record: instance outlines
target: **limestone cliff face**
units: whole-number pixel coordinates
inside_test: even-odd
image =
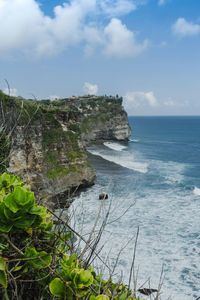
[[[100,97],[94,98],[63,99],[51,102],[48,100],[39,101],[23,100],[6,96],[0,93],[0,102],[1,106],[0,119],[1,131],[6,132],[10,145],[10,150],[7,162],[7,170],[12,173],[16,174],[30,185],[40,201],[51,207],[59,204],[64,200],[63,205],[70,194],[93,184],[95,177],[95,173],[87,159],[87,155],[85,151],[85,146],[92,143],[104,140],[127,140],[131,132],[128,122],[126,113],[121,106],[121,99]]]
[[[95,142],[99,142],[107,140],[127,141],[132,132],[128,121],[127,114],[122,106],[122,98],[106,97],[93,97],[85,102],[82,100],[79,106],[79,109],[82,113],[82,139],[85,145],[91,144]]]

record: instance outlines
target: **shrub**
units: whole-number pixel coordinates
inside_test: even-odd
[[[107,300],[111,298],[115,300],[135,299],[128,287],[123,284],[113,283],[111,278],[107,281],[102,278],[102,275],[97,275],[92,267],[86,267],[84,262],[74,251],[71,240],[71,232],[66,230],[68,226],[61,230],[54,225],[50,215],[45,207],[36,204],[34,195],[26,184],[17,177],[9,174],[3,173],[0,177],[0,287],[0,299],[54,299],[54,297],[70,300],[80,299],[99,300]]]

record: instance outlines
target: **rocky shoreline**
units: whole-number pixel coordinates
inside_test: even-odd
[[[122,106],[122,98],[114,97],[106,97],[87,96],[75,98],[68,98],[54,101],[46,100],[37,101],[13,98],[1,93],[0,99],[2,110],[0,114],[0,124],[6,134],[10,146],[7,162],[7,171],[17,175],[23,180],[27,182],[35,193],[40,202],[50,207],[66,206],[65,200],[73,193],[75,194],[81,190],[94,184],[95,176],[95,171],[90,164],[87,157],[86,147],[94,143],[101,143],[104,141],[127,141],[131,131],[126,113]],[[6,127],[3,122],[6,118]]]

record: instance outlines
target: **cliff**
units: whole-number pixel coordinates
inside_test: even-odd
[[[81,131],[82,140],[86,146],[87,145],[95,142],[99,142],[107,140],[127,141],[129,136],[131,135],[131,130],[128,121],[127,114],[122,106],[122,98],[108,97],[92,97],[84,101],[83,97],[78,103],[79,103],[78,107],[82,114]]]
[[[54,101],[46,100],[37,101],[14,98],[7,96],[1,92],[0,95],[0,146],[2,150],[0,158],[0,167],[2,171],[6,168],[10,172],[18,175],[30,185],[32,190],[36,193],[41,202],[49,206],[65,204],[67,198],[71,193],[79,191],[82,187],[87,187],[93,184],[95,177],[95,172],[88,161],[85,146],[105,140],[127,140],[131,132],[127,119],[127,115],[122,106],[122,99],[110,97],[92,97],[68,98]]]

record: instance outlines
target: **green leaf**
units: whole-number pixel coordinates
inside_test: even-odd
[[[96,297],[93,295],[91,295],[89,299],[90,300],[96,300]]]
[[[71,265],[75,266],[75,265],[77,258],[76,252],[75,254],[74,252],[71,256],[67,255],[64,256],[62,262],[61,260],[61,265],[64,269],[70,267],[68,266],[73,266]]]
[[[6,223],[7,223],[7,220],[4,213],[4,207],[5,207],[4,203],[1,203],[0,206],[0,218],[1,222]]]
[[[53,279],[49,285],[49,288],[52,295],[59,298],[64,298],[65,290],[65,286],[63,282],[59,278],[55,278],[54,281]]]
[[[26,267],[22,270],[22,274],[24,274],[28,272],[29,270],[28,266],[24,266]]]
[[[18,186],[16,186],[14,191],[13,196],[15,200],[18,205],[22,206],[26,205],[29,201],[28,196],[27,198],[27,194],[30,192],[25,191],[27,190],[22,187]]]
[[[6,264],[3,258],[1,256],[0,259],[0,284],[5,288],[7,288],[7,279],[6,268]]]
[[[16,213],[19,209],[19,207],[15,201],[14,194],[12,193],[8,194],[4,199],[4,203],[6,207],[10,209],[13,213]]]
[[[14,221],[16,221],[22,218],[21,212],[18,211],[17,213],[13,213],[10,209],[5,206],[4,209],[4,214],[6,218],[7,219],[5,223],[9,223],[7,222],[12,223]]]
[[[68,231],[65,235],[65,238],[68,240],[72,238],[72,233]]]
[[[33,207],[35,204],[35,197],[33,192],[26,191],[28,192],[26,192],[27,200],[27,204],[25,205],[24,206],[25,209],[29,209]]]
[[[22,269],[23,267],[23,265],[19,266],[17,266],[12,270],[15,272],[16,272]]]
[[[57,269],[58,274],[67,282],[69,282],[69,285],[72,280],[71,271],[70,269],[66,270],[61,269]]]
[[[42,217],[45,217],[46,215],[46,209],[47,211],[46,207],[41,206],[37,205],[35,206],[33,206],[29,211],[29,213],[34,215],[38,215]]]
[[[78,277],[79,277],[78,280],[78,287],[81,288],[90,286],[93,282],[93,276],[89,270],[80,270],[80,273]]]
[[[51,221],[47,223],[44,229],[47,231],[51,231],[51,230],[53,226],[53,221]]]
[[[6,264],[3,258],[1,256],[0,258],[0,269],[1,271],[5,271],[6,267]]]
[[[31,262],[32,265],[38,269],[42,269],[48,267],[51,263],[52,259],[51,255],[46,255],[48,254],[44,251],[40,251],[38,256],[43,256],[39,259],[36,259]]]
[[[13,224],[5,224],[0,222],[0,232],[6,232],[6,233],[10,232],[11,228],[12,230]]]
[[[47,252],[43,251],[39,252],[38,253],[34,247],[33,248],[27,247],[25,250],[25,257],[27,258],[31,258],[36,257],[36,259],[32,260],[29,261],[28,264],[33,266],[38,269],[42,269],[48,267],[51,263],[52,259],[51,255],[48,255]],[[41,257],[39,258],[37,260],[37,257]]]
[[[7,288],[8,283],[7,282],[7,275],[5,271],[0,271],[0,284],[5,288]]]
[[[9,174],[5,173],[3,173],[0,177],[0,182],[2,186],[7,186],[9,181],[10,181]]]
[[[127,298],[127,292],[123,293],[120,297],[119,300],[126,300]]]
[[[87,294],[89,293],[89,289],[85,289],[81,290],[80,289],[76,291],[76,296],[81,298]]]
[[[109,300],[109,297],[105,295],[98,295],[96,298],[96,300]]]
[[[31,215],[27,214],[28,215],[24,215],[22,219],[21,217],[21,219],[16,221],[15,223],[14,221],[14,226],[17,228],[22,229],[26,229],[30,227],[31,227],[31,226],[34,222],[36,217],[35,215]]]

